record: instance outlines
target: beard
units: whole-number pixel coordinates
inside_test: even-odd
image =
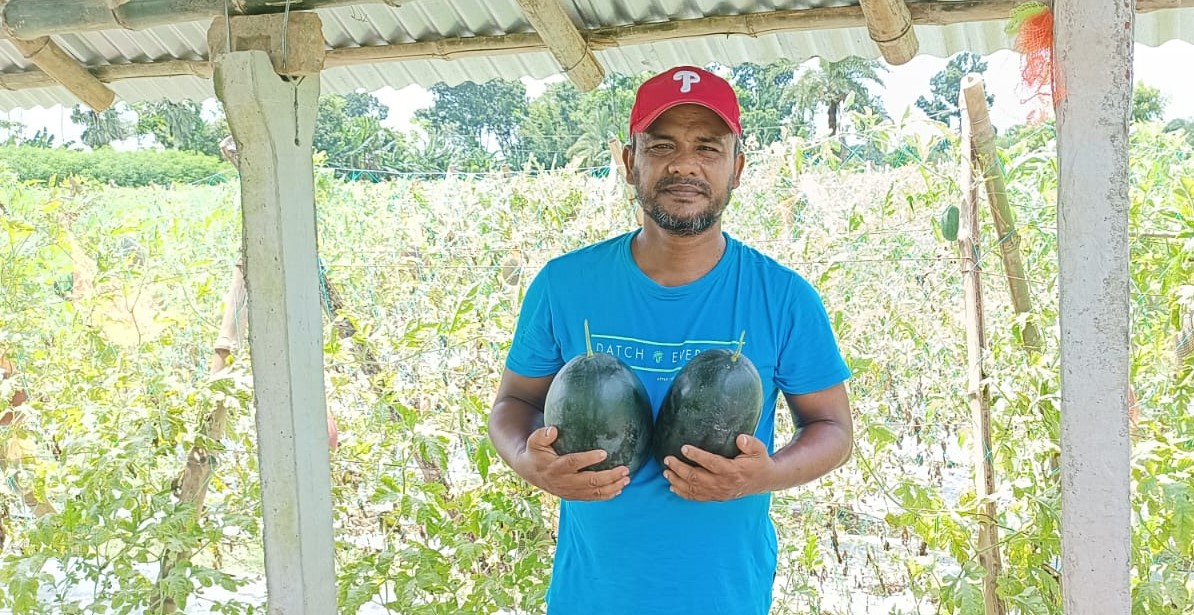
[[[705,232],[720,220],[722,214],[730,199],[732,188],[728,185],[722,194],[714,194],[711,186],[705,181],[694,178],[667,176],[655,183],[652,190],[648,190],[640,182],[636,182],[637,199],[645,215],[656,223],[661,229],[670,234],[678,236],[694,236]],[[668,212],[658,200],[657,195],[669,188],[678,185],[682,185],[697,189],[710,200],[709,206],[696,214],[685,216],[678,215]]]

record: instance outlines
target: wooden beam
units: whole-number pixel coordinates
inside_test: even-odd
[[[1131,569],[1132,564],[1131,447],[1127,413],[1130,369],[1129,124],[1133,82],[1134,1],[1094,2],[1087,0],[1058,0],[1053,5],[1055,75],[1062,77],[1063,95],[1057,107],[1058,174],[1057,239],[1059,261],[1061,509],[1062,585],[1064,613],[1071,615],[1127,615],[1132,612]]]
[[[49,35],[101,30],[120,29],[139,30],[157,26],[196,21],[206,21],[218,16],[255,15],[340,7],[364,4],[383,4],[397,7],[412,0],[267,0],[7,0],[0,9],[0,22],[7,33],[15,38],[30,39]]]
[[[517,0],[525,16],[550,50],[560,66],[562,72],[582,91],[588,91],[597,88],[604,78],[604,71],[570,17],[564,10],[558,0]]]
[[[710,36],[740,35],[758,37],[766,34],[862,27],[865,23],[860,7],[843,7],[775,11],[743,15],[710,17],[687,20],[600,28],[579,31],[593,51],[662,41]],[[324,67],[330,68],[382,62],[416,60],[450,60],[472,57],[543,52],[548,48],[537,32],[490,36],[465,37],[426,41],[334,49],[327,52]],[[948,2],[919,2],[908,5],[914,24],[940,26],[960,23],[1005,20],[1019,0],[952,0]],[[101,82],[148,77],[193,76],[209,78],[212,72],[208,61],[172,60],[159,62],[96,66],[87,68]],[[40,70],[0,74],[0,89],[19,90],[55,86],[57,82]],[[1180,8],[1194,8],[1194,0],[1138,0],[1137,13]]]
[[[919,49],[919,43],[914,30],[910,12],[903,0],[860,0],[860,7],[863,13],[870,37],[876,44],[885,60],[892,65],[903,65],[916,56]]]
[[[33,40],[9,39],[9,43],[15,46],[20,53],[43,71],[50,78],[67,89],[81,101],[96,112],[101,112],[112,106],[116,94],[99,80],[54,41],[46,35]]]
[[[192,76],[203,78],[212,78],[212,69],[210,63],[206,61],[175,60],[162,62],[107,65],[86,68],[97,80],[106,83],[130,79],[142,78]],[[15,73],[0,73],[0,89],[14,91],[51,87],[62,85],[42,70],[32,70]]]

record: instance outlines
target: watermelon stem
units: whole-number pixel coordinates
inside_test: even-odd
[[[585,336],[587,355],[585,356],[592,356],[593,354],[590,335],[589,324],[587,318],[584,322]]]
[[[737,349],[735,353],[730,360],[735,363],[741,355],[744,342],[745,334],[745,330],[743,330],[740,336]]]

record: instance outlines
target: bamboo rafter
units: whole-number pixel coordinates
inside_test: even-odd
[[[112,105],[116,94],[97,78],[47,35],[33,40],[10,39],[9,42],[17,48],[23,56],[41,69],[48,78],[63,86],[95,112],[104,111]]]
[[[558,0],[516,0],[524,14],[558,62],[562,72],[582,91],[588,91],[597,88],[604,78],[604,70],[593,54],[584,38]]]
[[[886,61],[894,65],[900,65],[906,63],[916,56],[919,49],[919,43],[913,25],[911,14],[908,7],[903,0],[860,0],[860,6],[864,15],[870,37],[875,42]]]
[[[7,34],[15,38],[30,39],[42,36],[100,30],[121,29],[139,30],[157,26],[208,20],[218,16],[254,15],[329,8],[367,4],[381,4],[396,7],[416,0],[122,0],[7,0],[0,9],[0,19]]]

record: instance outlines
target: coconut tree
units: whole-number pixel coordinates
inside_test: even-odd
[[[609,110],[605,108],[597,107],[581,127],[583,131],[566,153],[568,160],[579,159],[582,166],[599,166],[609,161],[609,139],[618,134],[619,123],[614,121]]]
[[[869,111],[886,116],[880,100],[869,91],[868,84],[882,86],[883,82],[878,73],[889,70],[877,60],[851,56],[835,62],[831,62],[820,59],[818,67],[805,70],[794,85],[795,105],[799,113],[810,120],[823,108],[826,112],[830,136],[837,136],[840,124],[840,116],[843,110],[864,112]]]

